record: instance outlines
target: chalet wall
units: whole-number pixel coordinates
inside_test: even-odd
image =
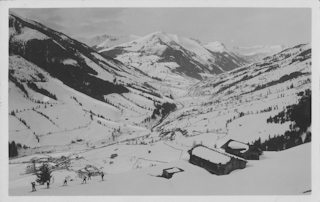
[[[190,154],[190,157],[189,162],[205,169],[212,173],[219,175],[223,175],[228,174],[234,170],[238,169],[242,169],[246,167],[246,161],[245,161],[231,157],[231,160],[225,164],[220,164],[222,163],[217,164],[201,158],[197,156]]]
[[[189,162],[193,164],[197,165],[204,168],[210,172],[218,175],[222,174],[223,172],[220,168],[219,170],[217,164],[211,162],[207,160],[206,160],[194,155],[191,155],[190,158]]]
[[[249,150],[243,153],[239,152],[242,150],[233,149],[227,146],[225,149],[225,150],[227,153],[235,155],[248,160],[259,160],[259,155],[260,155],[258,151],[254,151],[249,149]]]
[[[223,174],[228,174],[234,170],[238,169],[242,169],[246,167],[246,162],[232,157],[230,162],[227,163],[225,167],[225,171],[224,169],[225,173]]]

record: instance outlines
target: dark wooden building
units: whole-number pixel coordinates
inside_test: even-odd
[[[222,146],[220,147],[224,149],[226,153],[232,154],[236,156],[238,156],[247,160],[259,160],[259,157],[262,153],[262,151],[258,148],[254,146],[250,145],[234,140],[231,139],[228,141]]]
[[[172,168],[163,169],[163,172],[161,176],[162,177],[169,179],[173,176],[173,174],[181,172],[185,171],[184,170],[180,168],[176,167],[172,167]]]
[[[219,175],[223,175],[228,174],[234,170],[238,169],[242,169],[246,167],[246,165],[247,161],[241,158],[231,155],[212,149],[202,145],[196,145],[191,149],[187,152],[191,155],[190,156],[189,162],[204,168],[210,172]]]
[[[115,154],[113,154],[109,157],[112,159],[116,158],[118,156],[115,152]]]

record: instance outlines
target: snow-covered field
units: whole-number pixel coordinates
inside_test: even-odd
[[[75,172],[63,171],[53,171],[54,181],[48,190],[45,185],[36,187],[37,192],[31,192],[31,187],[30,182],[35,179],[35,175],[19,175],[24,169],[24,164],[10,164],[9,189],[10,196],[79,196],[96,195],[110,196],[117,195],[224,195],[299,195],[306,191],[311,190],[311,144],[309,143],[279,152],[265,152],[260,161],[249,161],[246,168],[241,170],[236,170],[225,176],[216,176],[197,166],[193,165],[188,162],[188,154],[184,153],[181,159],[176,159],[168,163],[159,164],[154,167],[133,170],[128,172],[109,173],[104,177],[105,181],[101,181],[100,176],[94,177],[85,184],[81,184],[82,180],[76,177]],[[173,175],[172,179],[167,179],[155,176],[161,175],[163,168],[179,167],[185,171]],[[123,148],[121,156],[132,155],[144,155],[140,153],[143,149],[135,146]],[[103,151],[96,150],[95,152],[88,152],[83,154],[84,157],[92,160],[96,159],[100,161]],[[68,182],[68,186],[62,188],[63,180],[66,176],[70,176],[73,181]],[[161,156],[169,160],[172,154],[167,154],[162,150]],[[121,168],[128,167],[121,162]],[[127,158],[127,162],[130,162],[130,158]]]

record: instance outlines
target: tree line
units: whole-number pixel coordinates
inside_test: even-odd
[[[311,142],[311,131],[308,129],[311,125],[311,91],[312,90],[308,89],[303,92],[298,93],[298,96],[302,96],[301,97],[298,104],[291,105],[286,107],[286,109],[282,111],[275,116],[267,119],[267,123],[273,123],[282,124],[288,121],[291,121],[290,130],[287,130],[283,135],[279,135],[272,137],[269,136],[269,139],[262,143],[260,138],[252,143],[253,145],[259,148],[264,151],[278,151],[287,149],[307,142]]]
[[[27,149],[28,147],[25,145],[23,145],[23,148],[22,145],[19,143],[15,143],[15,141],[11,141],[13,142],[9,142],[9,158],[10,158],[18,156],[18,150],[21,149],[21,148]]]
[[[161,105],[155,105],[156,109],[155,108],[151,117],[153,119],[157,118],[156,117],[155,115],[161,116],[164,117],[172,111],[173,111],[177,108],[175,104],[174,103],[170,103],[166,102]]]

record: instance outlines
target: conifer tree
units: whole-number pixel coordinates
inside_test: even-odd
[[[52,176],[51,177],[51,172],[52,172],[47,163],[43,163],[43,164],[40,168],[38,172],[36,173],[37,177],[36,181],[41,184],[43,184],[49,180],[50,180]]]
[[[9,157],[14,157],[18,155],[17,145],[16,145],[15,141],[10,142],[12,143],[9,142]]]

